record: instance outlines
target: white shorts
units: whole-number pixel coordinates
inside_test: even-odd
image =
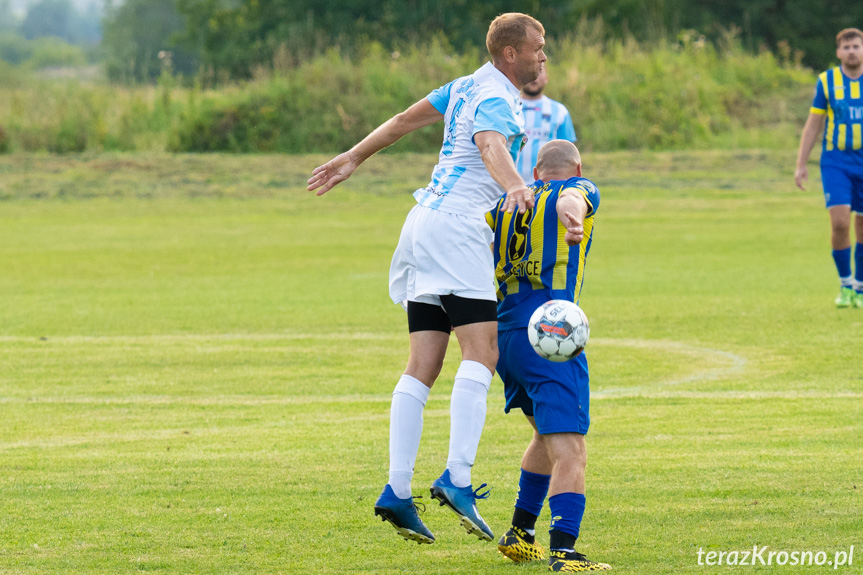
[[[407,300],[441,306],[440,296],[451,294],[466,298],[496,301],[493,257],[490,245],[493,241],[493,233],[484,218],[470,217],[441,211],[417,205],[409,213],[402,229],[398,245],[393,256],[389,276],[390,296],[395,303],[402,303]]]

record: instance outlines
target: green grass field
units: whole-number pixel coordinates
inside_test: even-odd
[[[0,155],[0,573],[485,573],[540,573],[544,565],[512,565],[487,544],[465,535],[450,512],[434,505],[422,516],[438,539],[432,547],[406,543],[372,515],[372,505],[386,479],[390,394],[407,357],[406,316],[387,300],[387,270],[412,190],[426,183],[434,157],[387,155],[371,159],[353,179],[320,199],[305,191],[304,180],[323,157],[115,155],[69,157]],[[863,309],[835,310],[837,286],[816,167],[807,193],[793,187],[794,152],[588,153],[585,174],[599,184],[602,201],[581,304],[591,320],[592,427],[589,434],[588,505],[578,549],[630,574],[834,572],[832,567],[699,567],[697,551],[732,551],[767,545],[772,551],[857,551],[853,564],[835,571],[863,574]],[[502,383],[495,378],[474,478],[494,488],[480,510],[498,534],[508,527],[527,427],[520,415],[502,413]],[[448,436],[448,397],[459,356],[455,346],[428,404],[414,490],[423,494],[445,464]],[[546,508],[538,524],[541,542],[549,519]]]

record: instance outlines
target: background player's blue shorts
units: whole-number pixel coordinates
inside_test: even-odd
[[[533,349],[528,339],[526,328],[499,331],[498,338],[500,352],[497,371],[504,383],[506,402],[505,409],[507,413],[514,408],[520,408],[527,416],[533,416],[540,434],[571,432],[586,434],[589,426],[589,382],[587,361],[584,352],[569,362],[555,363],[540,357]]]
[[[821,174],[826,206],[828,208],[838,205],[850,205],[853,212],[863,213],[863,167],[857,166],[842,167],[830,165],[826,166],[821,165]]]

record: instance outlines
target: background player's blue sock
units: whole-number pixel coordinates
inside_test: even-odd
[[[535,534],[535,523],[544,503],[550,483],[550,475],[537,474],[522,469],[519,483],[519,487],[513,516],[512,525],[522,529],[532,536]]]
[[[851,248],[849,247],[842,250],[833,250],[832,253],[835,264],[843,287],[850,287],[850,281],[852,276],[851,263]],[[863,252],[860,251],[860,244],[858,244],[856,259],[859,262],[861,257],[863,257]],[[859,263],[858,263],[858,270],[860,265]]]
[[[549,498],[549,505],[552,518],[550,534],[551,535],[550,548],[555,549],[572,549],[575,541],[578,537],[586,503],[586,495],[570,492],[563,492]]]
[[[863,244],[857,242],[855,248],[855,277],[856,283],[855,288],[858,293],[863,293]]]

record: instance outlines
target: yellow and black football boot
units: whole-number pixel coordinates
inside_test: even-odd
[[[506,557],[515,562],[524,562],[545,560],[545,553],[543,547],[535,541],[535,539],[522,529],[513,525],[500,539],[498,545],[498,551]]]
[[[591,561],[582,554],[574,551],[551,550],[549,560],[549,571],[556,572],[575,572],[608,571],[613,569],[610,565]]]

